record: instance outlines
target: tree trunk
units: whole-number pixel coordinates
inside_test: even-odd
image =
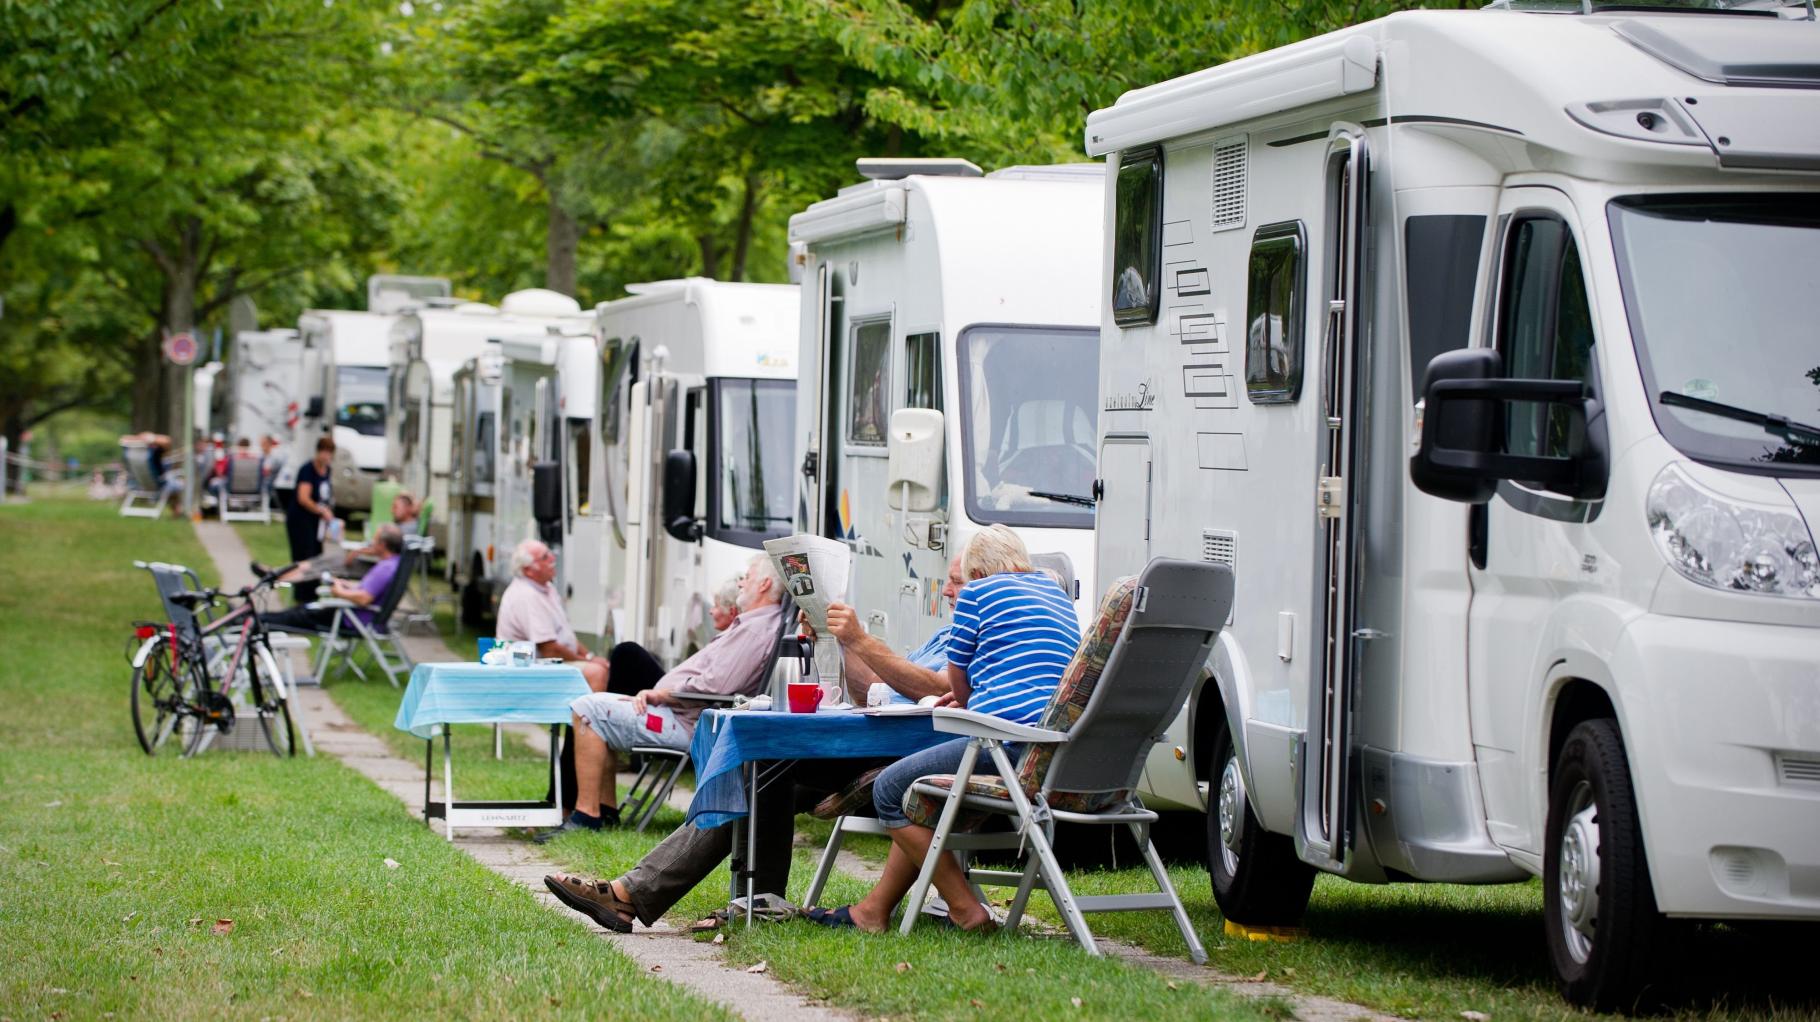
[[[744,183],[744,192],[736,227],[735,245],[728,279],[735,281],[746,280],[746,267],[760,185],[758,174],[747,173]]]
[[[554,188],[548,188],[548,222],[546,246],[546,287],[573,297],[577,295],[577,255],[579,240],[579,226],[576,219],[560,202]]]
[[[187,216],[173,221],[173,237],[141,239],[140,245],[164,276],[160,328],[163,336],[195,330],[197,287],[204,271],[202,226],[199,217]],[[192,425],[184,417],[183,400],[190,370],[168,364],[157,349],[163,337],[151,338],[151,362],[158,368],[147,374],[160,380],[159,408],[156,417],[165,432],[184,450],[189,450]],[[142,395],[135,387],[135,405]]]
[[[711,279],[719,279],[720,249],[719,241],[711,230],[700,233],[697,238],[701,259],[701,275]]]

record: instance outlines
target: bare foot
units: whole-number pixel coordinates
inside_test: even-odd
[[[863,901],[850,906],[849,913],[857,929],[871,933],[883,933],[888,929],[889,919],[889,911],[881,912],[868,906]]]

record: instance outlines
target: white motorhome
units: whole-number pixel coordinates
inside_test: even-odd
[[[667,664],[675,664],[713,638],[707,603],[716,587],[739,573],[764,540],[789,534],[794,518],[796,463],[791,441],[795,396],[798,297],[796,286],[687,279],[628,285],[629,296],[601,304],[596,311],[599,376],[593,459],[584,473],[574,457],[564,479],[567,541],[564,558],[571,618],[578,629],[614,641],[638,640]]]
[[[550,473],[551,486],[569,466],[580,465],[585,478],[598,369],[594,338],[588,320],[573,316],[566,327],[550,325],[543,332],[499,337],[497,345],[469,361],[455,374],[449,481],[448,571],[451,583],[460,593],[462,619],[475,626],[491,615],[511,578],[510,555],[516,543],[537,535],[556,548],[564,545],[563,516],[534,505],[537,472]],[[570,585],[566,576],[557,580],[560,589]],[[550,512],[540,521],[537,511]]]
[[[227,431],[231,443],[243,437],[256,444],[264,436],[272,436],[284,443],[289,443],[302,411],[297,393],[304,377],[304,343],[297,329],[286,329],[243,331],[235,335],[230,361],[231,389]]]
[[[333,436],[337,448],[331,468],[331,492],[336,512],[341,517],[365,514],[370,507],[372,485],[383,473],[388,393],[389,334],[395,315],[345,310],[310,310],[300,315],[298,329],[308,354],[299,392],[303,405],[300,423],[292,435],[289,456],[274,486],[281,490],[294,489],[296,470],[313,456],[315,443],[326,432]]]
[[[412,309],[450,300],[452,293],[451,283],[447,278],[403,275],[375,274],[367,279],[368,298],[367,311],[381,313],[399,313]]]
[[[469,360],[494,347],[502,336],[533,333],[546,327],[586,326],[576,300],[554,291],[531,289],[507,295],[497,307],[479,302],[412,308],[400,313],[390,333],[389,362],[392,413],[386,419],[385,474],[421,500],[431,501],[430,533],[439,549],[447,549],[449,534],[446,525],[453,431],[454,374]]]
[[[1820,518],[1820,352],[1803,275],[1820,257],[1820,27],[1765,8],[1727,12],[1547,14],[1508,10],[1403,13],[1132,92],[1087,119],[1087,151],[1107,158],[1098,572],[1130,574],[1157,555],[1233,563],[1238,599],[1203,686],[1146,767],[1154,801],[1208,808],[1213,890],[1229,918],[1284,923],[1301,915],[1315,869],[1362,881],[1508,882],[1543,875],[1549,957],[1568,1000],[1605,1009],[1633,1005],[1680,919],[1820,919],[1820,572],[1812,536]]]
[[[796,443],[804,478],[800,529],[846,542],[854,552],[851,597],[873,633],[905,652],[945,625],[949,609],[940,597],[948,561],[981,528],[996,522],[1016,528],[1032,552],[1066,554],[1083,618],[1097,602],[1092,570],[1094,443],[1098,408],[1099,236],[1103,168],[1097,164],[1007,168],[981,177],[979,168],[959,160],[861,160],[864,181],[791,217],[789,239],[802,245],[802,321]]]

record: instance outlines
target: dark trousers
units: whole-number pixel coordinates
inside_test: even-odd
[[[666,672],[657,658],[638,643],[624,642],[613,647],[608,656],[609,666],[608,692],[631,696],[656,686]],[[563,810],[566,815],[574,810],[577,777],[573,747],[574,736],[572,726],[565,726],[559,768],[564,796]]]
[[[325,631],[333,622],[335,611],[331,609],[312,609],[306,606],[299,605],[276,611],[262,613],[261,618],[267,627],[287,628]]]
[[[788,765],[761,764],[762,781],[757,800],[757,812],[750,822],[755,829],[756,859],[748,866],[754,873],[754,894],[771,893],[783,898],[787,891],[796,813],[810,809],[822,798],[882,761],[874,759],[798,760]],[[640,920],[648,927],[709,876],[730,856],[743,861],[746,849],[733,847],[733,826],[702,829],[686,823],[676,829],[620,879]]]

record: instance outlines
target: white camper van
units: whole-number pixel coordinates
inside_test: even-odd
[[[1086,122],[1088,152],[1107,157],[1098,570],[1103,578],[1135,572],[1154,555],[1233,563],[1238,598],[1203,687],[1147,766],[1157,800],[1208,807],[1213,890],[1229,918],[1273,924],[1300,916],[1315,869],[1362,881],[1503,882],[1543,875],[1549,955],[1568,1000],[1605,1009],[1634,1004],[1679,919],[1820,919],[1820,572],[1812,536],[1820,518],[1820,350],[1803,275],[1820,255],[1820,27],[1763,10],[1722,13],[1418,12],[1397,15],[1129,93]]]
[[[227,431],[231,443],[244,437],[256,444],[262,437],[270,435],[288,444],[301,414],[298,394],[304,375],[304,342],[295,328],[239,332],[235,335],[230,363],[231,389]]]
[[[508,294],[497,307],[479,302],[415,308],[402,312],[390,330],[389,363],[392,413],[386,421],[385,474],[417,497],[431,502],[430,533],[440,550],[448,547],[448,491],[453,435],[454,375],[461,366],[495,345],[499,338],[567,324],[585,329],[586,323],[575,300],[552,290],[534,289]]]
[[[585,320],[576,318],[564,333],[555,325],[540,333],[500,337],[497,346],[469,361],[453,378],[453,444],[449,482],[449,570],[451,584],[461,592],[461,615],[468,624],[478,624],[491,615],[511,578],[510,555],[517,542],[538,535],[555,548],[563,545],[563,516],[534,505],[537,472],[551,473],[549,487],[561,476],[564,461],[585,465],[589,450],[584,442],[576,452],[574,439],[588,440],[598,374],[594,338]]]
[[[789,238],[804,245],[796,453],[805,479],[800,528],[846,542],[854,552],[851,598],[872,631],[903,652],[915,648],[946,623],[949,610],[941,596],[948,561],[982,527],[998,522],[1016,528],[1033,553],[1063,553],[1083,618],[1097,602],[1092,567],[1094,444],[1098,406],[1099,240],[1103,168],[1097,164],[1010,168],[982,176],[977,166],[958,160],[861,160],[864,181],[791,217]]]
[[[566,505],[572,516],[564,558],[571,618],[577,629],[615,641],[639,641],[668,665],[678,662],[713,638],[707,604],[715,587],[739,573],[764,540],[789,534],[794,520],[795,466],[791,437],[796,405],[797,288],[793,285],[730,283],[693,278],[629,285],[630,296],[601,304],[595,312],[601,372],[593,458],[587,473],[571,472],[564,487],[587,481],[591,498],[585,506]]]
[[[275,484],[278,489],[293,489],[298,468],[312,457],[317,440],[327,431],[333,436],[337,448],[331,468],[331,494],[338,517],[365,514],[370,508],[372,486],[383,470],[388,393],[389,334],[395,315],[343,310],[310,310],[300,316],[298,329],[307,350],[315,352],[313,372],[304,374],[299,392],[303,402],[302,418],[291,439],[289,456]]]

